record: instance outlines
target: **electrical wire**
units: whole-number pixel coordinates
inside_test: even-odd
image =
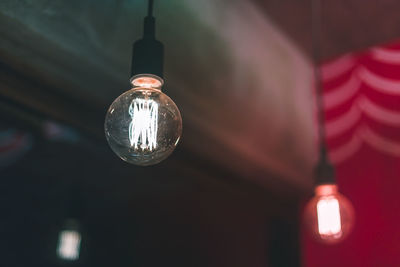
[[[320,162],[327,162],[327,151],[325,139],[326,138],[325,127],[325,117],[324,110],[323,95],[322,74],[320,69],[321,47],[322,20],[322,15],[321,0],[311,0],[312,20],[312,29],[311,33],[312,45],[312,51],[314,63],[314,74],[316,94],[318,125],[319,151],[319,158]]]
[[[154,1],[152,0],[148,0],[148,17],[152,17],[153,15],[153,7]]]

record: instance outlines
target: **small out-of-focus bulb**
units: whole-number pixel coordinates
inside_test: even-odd
[[[122,159],[127,162],[137,165],[145,166],[159,163],[171,154],[177,145],[180,139],[182,131],[182,120],[179,110],[175,104],[168,96],[161,92],[161,88],[163,84],[163,80],[155,75],[146,74],[134,76],[131,80],[133,88],[120,96],[111,104],[106,115],[105,124],[105,134],[108,142],[113,151]]]
[[[331,244],[336,243],[344,239],[350,233],[354,223],[354,210],[349,200],[338,192],[336,184],[325,184],[324,185],[320,185],[315,188],[315,196],[310,200],[305,209],[304,217],[304,221],[306,225],[317,240],[324,243]]]
[[[79,259],[81,243],[82,238],[80,233],[78,230],[78,223],[74,220],[68,220],[65,227],[59,234],[57,249],[57,254],[59,258],[64,260],[71,261],[75,261]]]

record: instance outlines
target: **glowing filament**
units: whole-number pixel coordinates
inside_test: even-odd
[[[129,135],[130,145],[136,149],[140,148],[140,149],[144,150],[146,149],[151,151],[157,147],[157,141],[158,119],[158,105],[155,101],[151,100],[143,99],[134,99],[131,104],[129,108],[129,113],[132,119],[132,120],[129,126]]]
[[[67,260],[77,260],[79,257],[81,240],[81,236],[78,232],[69,230],[65,230],[65,231],[60,232],[57,253],[60,258]]]
[[[317,204],[318,228],[320,235],[341,235],[341,219],[340,214],[339,203],[336,198],[325,198],[320,200]]]

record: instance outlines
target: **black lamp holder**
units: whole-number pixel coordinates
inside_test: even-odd
[[[155,39],[155,19],[153,16],[153,0],[148,0],[148,13],[144,20],[144,25],[143,38],[135,42],[133,46],[133,52],[131,68],[131,77],[141,74],[151,74],[163,78],[163,65],[164,49],[163,44],[159,41]]]

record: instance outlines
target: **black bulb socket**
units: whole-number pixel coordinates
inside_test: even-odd
[[[163,78],[163,68],[164,48],[163,44],[159,41],[155,39],[155,18],[151,16],[147,16],[144,20],[144,31],[143,38],[135,42],[133,46],[133,52],[131,70],[131,77],[140,74],[151,74]]]
[[[316,185],[335,184],[336,184],[335,174],[335,170],[333,165],[329,162],[325,160],[321,160],[317,165],[314,170],[314,174],[316,178]]]

